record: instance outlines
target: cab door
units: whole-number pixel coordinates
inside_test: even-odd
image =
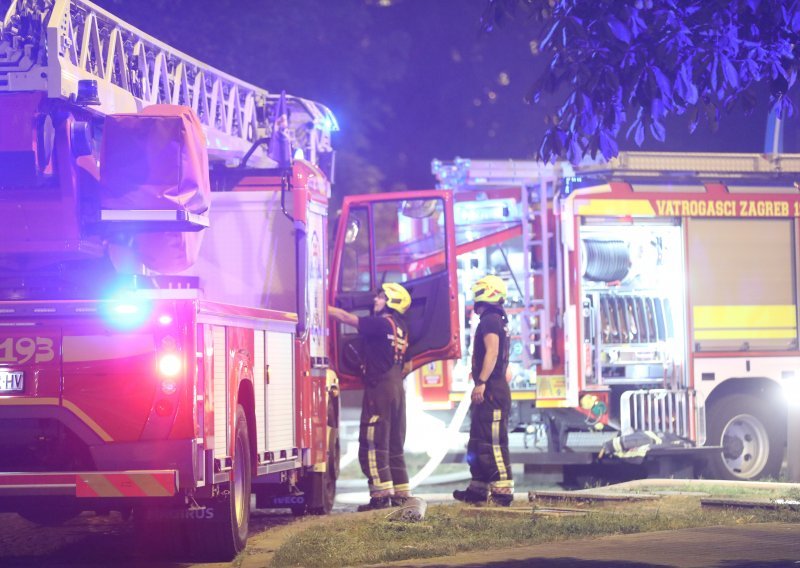
[[[413,370],[433,361],[460,357],[458,310],[458,292],[452,192],[429,190],[421,191],[345,197],[337,231],[331,266],[330,303],[359,316],[370,315],[374,298],[383,283],[394,282],[402,284],[410,293],[413,302],[404,316],[409,327],[410,342],[408,354]],[[329,318],[332,364],[345,388],[359,388],[357,329]]]

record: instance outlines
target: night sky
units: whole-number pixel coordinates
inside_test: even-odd
[[[488,35],[479,34],[479,19],[487,0],[180,0],[96,0],[98,4],[159,39],[229,73],[275,92],[280,90],[322,102],[334,111],[342,127],[333,140],[338,153],[336,192],[432,187],[430,163],[433,158],[532,159],[539,145],[546,114],[552,113],[556,100],[535,106],[525,103],[524,96],[545,60],[532,54],[530,42],[538,37],[518,22]],[[646,142],[645,150],[763,152],[767,103],[763,94],[762,103],[749,118],[735,112],[714,134],[703,124],[690,136],[683,117],[668,121],[667,143]],[[797,151],[796,136],[786,133],[786,150]],[[636,149],[632,141],[620,140],[622,149]],[[796,129],[796,122],[789,122],[789,130]]]

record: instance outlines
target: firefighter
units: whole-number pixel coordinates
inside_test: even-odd
[[[471,375],[475,385],[472,391],[470,411],[471,423],[467,454],[467,460],[470,466],[471,480],[466,490],[454,490],[453,495],[456,500],[474,504],[490,502],[504,507],[512,504],[514,484],[511,473],[508,440],[508,424],[511,401],[510,387],[506,378],[509,356],[508,319],[503,307],[507,293],[506,285],[502,279],[493,275],[487,275],[475,282],[471,289],[474,297],[474,311],[480,318],[474,337]]]
[[[361,344],[358,350],[364,387],[364,391],[359,436],[359,460],[362,471],[369,481],[370,503],[358,507],[359,511],[386,508],[403,504],[410,496],[409,479],[403,454],[406,431],[406,412],[403,382],[405,374],[405,356],[408,346],[408,329],[403,317],[411,303],[411,296],[402,285],[395,283],[384,283],[373,301],[373,316],[359,317],[339,308],[329,306],[328,311],[334,319],[357,328]]]

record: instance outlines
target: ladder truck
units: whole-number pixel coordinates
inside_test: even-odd
[[[324,105],[303,98],[272,93],[208,66],[147,35],[86,0],[14,1],[0,17],[0,400],[0,508],[41,524],[57,524],[85,511],[131,513],[141,551],[171,553],[203,560],[229,560],[246,547],[252,495],[256,506],[290,508],[294,514],[329,512],[333,506],[339,463],[339,376],[333,370],[343,351],[331,352],[331,342],[354,331],[328,327],[326,308],[330,300],[327,225],[333,158],[330,133],[337,129],[335,117]],[[448,192],[404,196],[391,211],[424,209],[429,203],[452,223],[452,203]],[[457,332],[441,325],[449,351],[431,337],[411,348],[416,367],[445,352],[458,357]],[[424,289],[432,278],[424,276],[408,318],[430,318]],[[356,242],[374,250],[374,233],[362,232]],[[455,287],[455,269],[433,278]],[[455,266],[452,246],[440,258],[448,269]],[[419,284],[397,274],[414,295]]]
[[[711,154],[628,152],[608,162],[547,165],[530,161],[457,159],[450,162],[434,161],[432,169],[440,187],[454,191],[459,280],[462,292],[487,271],[504,277],[509,286],[513,408],[512,423],[525,436],[511,458],[527,468],[579,483],[604,465],[624,476],[681,475],[740,480],[778,477],[787,441],[787,405],[795,395],[800,352],[798,342],[798,219],[800,215],[800,156],[788,154]],[[417,385],[429,409],[448,409],[470,389],[463,361],[419,370]]]

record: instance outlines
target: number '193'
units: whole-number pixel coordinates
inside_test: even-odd
[[[12,363],[23,364],[33,359],[35,363],[51,361],[54,357],[53,340],[45,337],[23,337],[19,338],[10,338],[0,341],[0,363]]]

